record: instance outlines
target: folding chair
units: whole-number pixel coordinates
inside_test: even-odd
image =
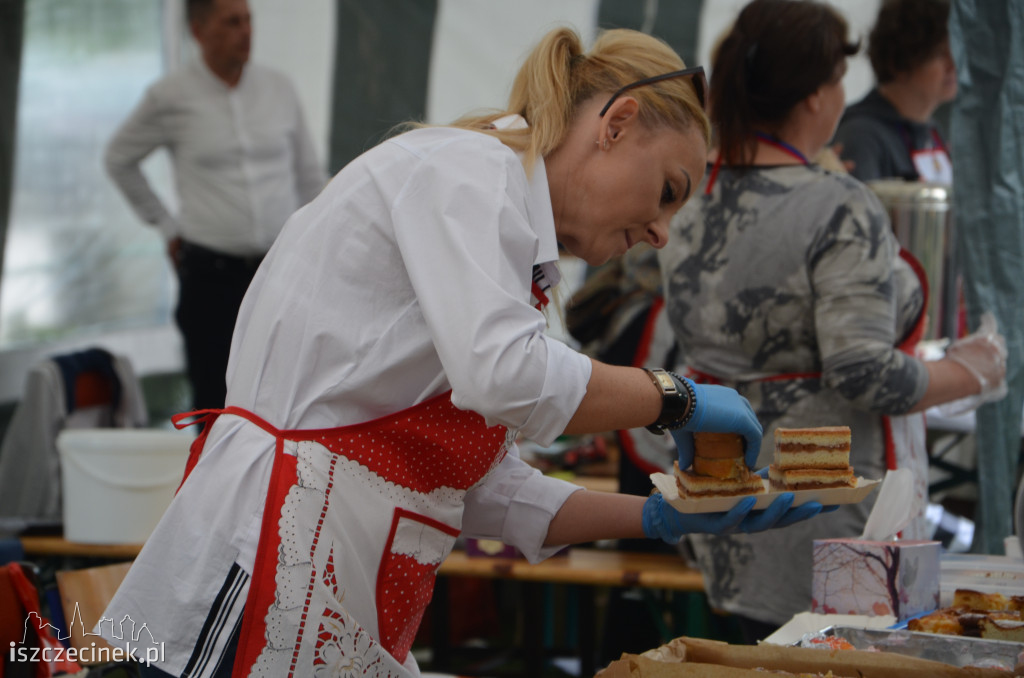
[[[57,571],[56,578],[64,614],[70,635],[69,642],[70,646],[78,649],[110,646],[100,636],[91,633],[131,566],[131,561],[82,569]],[[79,661],[84,665],[97,665],[105,662],[93,661]],[[90,651],[84,658],[88,659],[97,653]]]

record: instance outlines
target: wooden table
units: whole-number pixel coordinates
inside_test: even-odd
[[[526,676],[538,676],[542,673],[545,656],[542,634],[543,592],[539,584],[578,586],[579,648],[581,676],[593,676],[595,672],[597,619],[594,599],[597,587],[636,587],[684,592],[704,592],[704,583],[700,572],[685,565],[680,556],[673,554],[640,553],[573,547],[565,556],[556,556],[536,564],[520,559],[472,557],[461,551],[454,552],[441,564],[432,609],[433,629],[449,629],[446,582],[442,577],[473,577],[514,580],[524,583],[524,618],[537,623],[524,624]],[[451,667],[451,650],[443,633],[434,633],[432,670],[446,670]]]
[[[60,536],[24,536],[19,539],[27,557],[44,557],[48,556],[63,557],[75,557],[92,558],[108,560],[133,560],[142,548],[142,544],[93,544],[70,542]]]
[[[703,579],[699,571],[685,566],[680,556],[674,555],[639,553],[583,548],[571,548],[568,555],[553,557],[534,565],[523,559],[472,557],[461,551],[453,552],[440,566],[438,574],[442,576],[460,576],[507,579],[548,583],[594,586],[617,586],[655,588],[691,592],[704,591]]]

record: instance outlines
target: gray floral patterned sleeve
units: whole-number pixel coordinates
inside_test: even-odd
[[[737,171],[724,167],[720,172],[712,195],[690,202],[675,220],[668,244],[658,257],[666,277],[667,312],[694,368],[715,375],[744,380],[790,373],[823,372],[825,384],[860,408],[892,414],[905,413],[923,394],[926,383],[922,365],[894,348],[917,315],[922,299],[912,280],[901,281],[897,268],[897,245],[883,209],[868,188],[852,179],[812,167],[790,166]]]
[[[912,269],[902,260],[885,211],[868,188],[854,179],[811,166],[720,168],[710,196],[702,193],[682,209],[673,222],[668,245],[659,252],[669,319],[685,356],[686,366],[736,389],[750,401],[766,431],[758,466],[771,462],[773,429],[780,426],[850,425],[852,431],[851,461],[858,475],[878,478],[886,470],[882,416],[903,414],[922,397],[928,382],[924,365],[895,348],[911,331],[924,305],[922,289]],[[707,580],[713,606],[766,622],[782,624],[794,614],[810,608],[811,540],[859,535],[870,508],[870,500],[784,529],[761,534],[724,537],[690,537],[691,544]],[[767,572],[772,572],[772,584],[764,585]]]

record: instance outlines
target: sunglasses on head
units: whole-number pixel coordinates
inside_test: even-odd
[[[707,87],[707,80],[703,66],[694,67],[642,79],[626,85],[614,92],[599,114],[599,118],[604,115],[615,100],[628,90],[652,84],[670,79],[689,76],[702,109],[706,111],[705,94]]]

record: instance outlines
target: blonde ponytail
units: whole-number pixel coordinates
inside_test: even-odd
[[[530,169],[537,158],[544,157],[560,145],[566,137],[579,105],[599,92],[610,94],[630,82],[684,68],[682,60],[667,44],[656,38],[633,30],[619,29],[606,31],[598,38],[589,53],[585,53],[578,35],[565,27],[551,30],[530,53],[514,79],[507,110],[463,117],[451,124],[455,127],[473,129],[494,136],[524,156],[524,166]],[[683,130],[695,125],[702,131],[706,142],[710,141],[710,125],[691,83],[685,79],[672,79],[629,91],[641,104],[641,120],[652,128],[663,125]],[[529,125],[526,129],[495,129],[492,122],[511,113],[521,115]]]

